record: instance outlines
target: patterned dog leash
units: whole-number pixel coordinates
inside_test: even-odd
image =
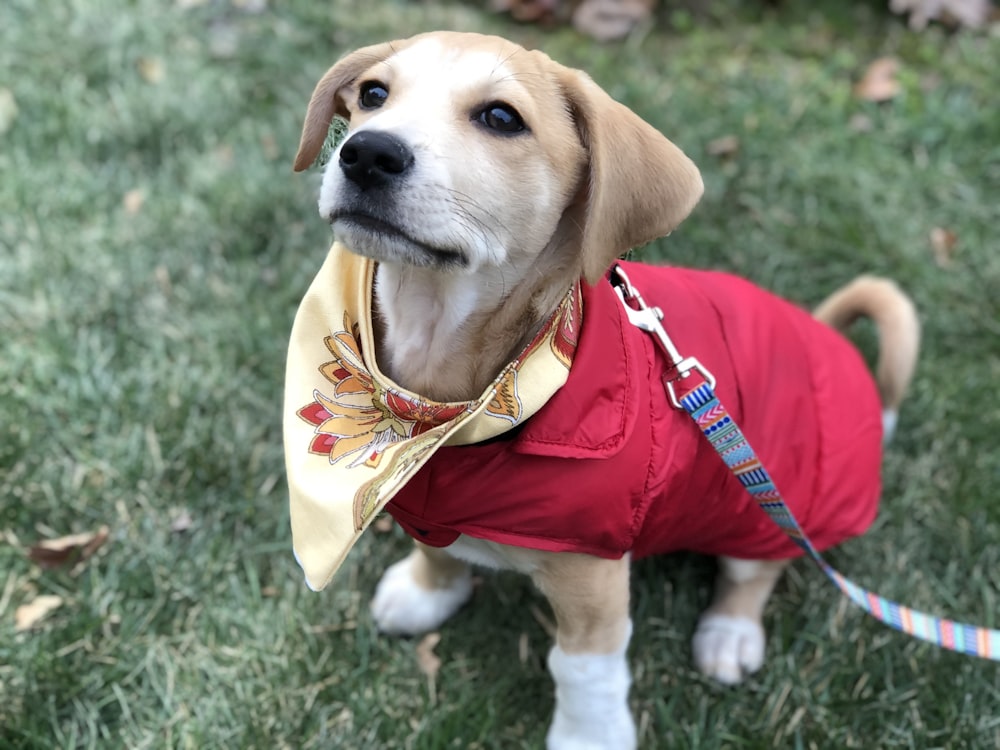
[[[819,567],[834,584],[853,602],[870,615],[892,628],[949,650],[1000,662],[1000,630],[974,626],[926,614],[880,596],[858,585],[830,566],[815,548],[782,498],[778,489],[740,429],[714,393],[715,377],[695,358],[681,356],[662,325],[663,313],[658,307],[649,307],[619,265],[611,269],[610,280],[624,307],[631,324],[653,335],[672,363],[673,378],[665,381],[669,398],[674,407],[686,411],[692,418],[728,467],[752,496],[758,505]],[[699,375],[704,382],[679,397],[677,384],[693,374]]]

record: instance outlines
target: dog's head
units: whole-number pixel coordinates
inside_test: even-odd
[[[346,118],[350,128],[325,170],[319,201],[320,213],[330,220],[338,237],[353,251],[384,262],[472,272],[486,266],[516,265],[523,269],[544,252],[566,253],[592,284],[623,252],[670,232],[692,209],[704,189],[697,168],[677,147],[624,106],[616,102],[583,73],[558,64],[539,51],[528,51],[501,38],[448,32],[437,32],[357,50],[335,63],[315,88],[308,109],[294,169],[305,170],[319,154],[334,116]]]

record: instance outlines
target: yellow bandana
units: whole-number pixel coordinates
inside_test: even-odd
[[[507,365],[479,398],[468,402],[435,403],[402,388],[379,371],[374,354],[371,305],[375,263],[348,251],[336,242],[301,303],[293,325],[287,359],[284,412],[284,438],[294,552],[311,589],[324,589],[373,518],[442,445],[472,444],[497,436],[532,416],[566,381],[576,348],[582,313],[582,299],[578,285],[572,288],[554,314],[520,355]]]

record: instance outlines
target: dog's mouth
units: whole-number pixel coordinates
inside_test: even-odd
[[[395,224],[369,214],[356,211],[336,210],[329,217],[334,232],[350,251],[377,261],[403,263],[416,266],[442,268],[459,268],[468,266],[468,258],[461,251],[433,246],[416,238]]]

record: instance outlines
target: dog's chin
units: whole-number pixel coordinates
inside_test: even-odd
[[[331,216],[331,225],[335,235],[351,252],[380,262],[446,270],[462,269],[468,266],[468,258],[458,250],[438,248],[418,240],[392,224],[364,214],[342,212]]]

